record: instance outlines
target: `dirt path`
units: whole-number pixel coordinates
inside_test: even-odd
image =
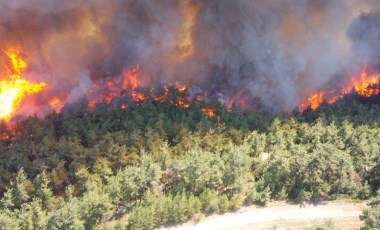
[[[203,229],[212,230],[210,229],[225,230],[235,229],[244,230],[269,229],[275,226],[279,229],[304,229],[313,225],[324,222],[326,220],[331,220],[341,229],[358,229],[362,224],[359,218],[362,209],[366,207],[365,203],[355,203],[344,201],[332,201],[328,202],[323,202],[316,205],[310,204],[306,204],[303,206],[284,203],[286,202],[274,202],[263,208],[257,207],[246,207],[241,209],[235,213],[229,213],[221,215],[215,215],[207,217],[197,224],[191,223],[187,223],[179,226],[162,229],[171,230]]]

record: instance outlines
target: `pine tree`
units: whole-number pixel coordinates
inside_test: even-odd
[[[368,205],[370,206],[370,207],[364,210],[360,216],[360,218],[365,224],[361,229],[365,230],[380,229],[380,191],[379,189],[377,197],[371,200]]]
[[[56,209],[51,212],[48,218],[47,225],[47,229],[61,229],[80,230],[84,230],[84,222],[81,218],[82,212],[82,207],[81,203],[77,198],[73,197],[73,192],[71,186],[66,188],[66,195],[65,199],[61,199]]]
[[[16,229],[14,230],[20,229],[20,219],[15,215],[17,214],[9,210],[4,210],[6,211],[0,211],[0,230],[1,230]]]
[[[52,210],[54,206],[54,199],[53,194],[50,188],[50,181],[47,175],[46,176],[46,171],[43,171],[41,174],[37,175],[34,181],[35,189],[35,193],[34,197],[40,199],[43,209],[48,210]]]
[[[3,210],[8,209],[19,209],[23,203],[27,202],[29,198],[29,195],[26,187],[28,182],[29,182],[25,173],[23,169],[21,169],[18,173],[15,179],[11,181],[10,186],[10,187],[6,192],[0,202],[1,206]]]
[[[81,215],[84,221],[85,229],[93,229],[97,225],[109,219],[113,213],[114,206],[112,204],[109,194],[106,193],[102,185],[96,182],[92,181],[88,181],[86,184],[86,191],[83,195],[81,202]]]
[[[42,205],[41,200],[35,198],[32,202],[23,204],[21,208],[19,215],[18,213],[18,218],[20,222],[20,225],[21,229],[29,230],[30,229],[46,229],[47,219],[47,214],[43,209]]]

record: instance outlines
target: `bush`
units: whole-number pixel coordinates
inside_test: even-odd
[[[242,207],[244,199],[243,201],[243,198],[239,195],[234,195],[230,200],[229,204],[229,208],[231,211],[235,211]]]
[[[195,195],[190,195],[188,199],[189,212],[189,216],[192,218],[198,213],[200,212],[202,204],[198,197],[193,196]]]
[[[215,191],[208,189],[206,189],[200,196],[200,200],[202,204],[202,209],[205,213],[210,214],[214,213],[219,211],[219,207],[218,203],[219,201],[217,193]]]
[[[306,189],[302,188],[301,188],[297,195],[296,200],[296,202],[301,203],[302,203],[310,199],[312,195],[311,194],[310,192],[304,190]]]
[[[263,190],[259,192],[255,189],[255,188],[248,192],[244,201],[244,202],[246,205],[250,205],[255,204],[261,206],[265,206],[270,199],[270,192],[269,187],[268,187]]]
[[[86,185],[87,191],[85,192],[81,201],[81,215],[84,221],[85,221],[85,225],[86,229],[92,229],[98,224],[108,220],[112,216],[114,207],[110,199],[110,195],[105,192],[101,185],[99,185],[95,182],[88,181]]]
[[[147,205],[152,207],[154,211],[155,224],[156,223],[158,224],[156,225],[160,225],[171,221],[171,208],[173,201],[172,202],[172,197],[164,196],[149,196],[147,201]]]
[[[138,207],[133,211],[132,212],[128,220],[128,229],[133,230],[147,230],[154,229],[156,225],[154,216],[155,216],[154,210],[150,207]]]
[[[222,194],[224,195],[219,196],[218,201],[218,209],[219,213],[224,213],[228,211],[229,207],[229,202],[228,198],[226,194]]]
[[[338,228],[337,225],[331,220],[326,220],[322,222],[322,223],[314,225],[307,230],[339,230],[339,226]]]
[[[376,229],[380,229],[380,192],[379,190],[377,197],[371,200],[368,205],[370,206],[370,208],[363,210],[362,214],[360,215],[360,219],[365,222],[365,226],[360,229],[367,230]]]
[[[187,197],[186,196],[185,192],[180,193],[182,194],[177,195],[173,198],[171,212],[171,214],[173,222],[184,222],[188,220],[192,217],[191,215],[192,211],[190,210],[193,209],[189,206]]]
[[[142,205],[133,210],[130,216],[128,222],[129,222],[128,229],[152,229],[161,225],[169,223],[175,223],[188,221],[198,214],[201,208],[201,203],[198,198],[191,195],[187,197],[185,191],[173,197],[163,196],[148,196]]]
[[[365,181],[365,184],[358,189],[356,197],[363,200],[368,199],[370,198],[371,194],[371,187],[369,186],[367,181]]]

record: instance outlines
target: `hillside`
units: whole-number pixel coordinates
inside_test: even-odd
[[[165,102],[159,104],[147,99],[143,104],[129,103],[127,109],[116,109],[105,104],[94,110],[77,107],[69,108],[59,114],[51,114],[43,119],[32,117],[12,125],[2,123],[1,134],[2,138],[0,169],[2,197],[0,203],[0,220],[7,229],[28,228],[35,225],[39,228],[82,228],[89,229],[113,223],[123,229],[127,221],[130,229],[151,229],[158,226],[188,221],[199,213],[210,214],[238,210],[241,206],[255,204],[264,205],[270,200],[288,200],[296,202],[345,198],[367,199],[376,194],[380,184],[380,130],[376,119],[370,120],[378,107],[377,100],[363,102],[357,99],[351,104],[349,97],[331,106],[323,105],[318,111],[279,117],[256,113],[235,108],[230,111],[217,102],[191,101],[188,108],[177,107]],[[368,112],[346,116],[340,114],[350,114],[352,105]],[[208,116],[203,108],[215,108],[215,116]],[[173,99],[184,96],[174,94]]]
[[[302,219],[302,211],[285,204],[330,203],[349,201],[348,206],[356,203],[367,204],[367,208],[348,215],[359,223],[361,230],[380,228],[380,0],[289,0],[285,1],[213,0],[111,0],[20,0],[8,1],[2,0],[0,7],[0,230],[51,230],[134,229],[148,230],[175,226],[227,214],[232,215],[243,208],[274,211],[271,204],[284,204],[286,214]],[[304,209],[305,213],[329,211],[320,206],[316,209]],[[269,215],[262,215],[262,221],[271,220]],[[248,218],[237,214],[237,221]]]

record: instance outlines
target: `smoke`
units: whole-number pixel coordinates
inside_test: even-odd
[[[373,11],[366,13],[362,14],[361,16],[354,20],[351,26],[348,31],[348,34],[351,39],[353,43],[353,53],[355,53],[355,59],[359,62],[364,62],[371,66],[379,67],[380,61],[380,11]]]
[[[288,0],[284,1],[270,0],[266,1],[240,0],[107,0],[79,0],[73,1],[51,0],[15,0],[0,2],[0,49],[15,46],[22,47],[30,64],[30,75],[33,79],[46,81],[50,87],[46,97],[59,94],[66,102],[74,102],[91,87],[91,82],[103,77],[120,76],[124,70],[140,65],[141,77],[167,83],[177,81],[190,85],[194,85],[213,94],[240,99],[253,108],[273,113],[289,112],[314,91],[329,84],[345,72],[355,71],[365,62],[378,64],[380,45],[380,14],[376,12],[380,4],[375,1],[349,0]]]

